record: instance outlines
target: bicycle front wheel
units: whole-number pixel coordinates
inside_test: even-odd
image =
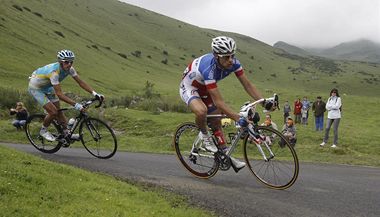
[[[248,167],[255,177],[261,182],[267,186],[274,189],[280,189],[280,190],[288,188],[294,184],[298,176],[299,170],[299,162],[295,150],[286,138],[282,134],[282,133],[270,127],[264,126],[256,126],[260,135],[260,139],[255,139],[248,135],[244,140],[244,156]]]
[[[40,134],[40,130],[42,126],[45,116],[44,114],[35,114],[30,116],[29,116],[27,120],[25,125],[25,129],[26,135],[31,144],[38,150],[45,153],[54,153],[58,151],[61,147],[61,143],[57,141],[50,142],[43,138]],[[54,123],[56,122],[52,122],[53,127],[49,127],[49,133],[50,131],[54,137],[58,138],[60,134],[59,127]]]
[[[181,163],[190,173],[199,178],[209,178],[215,175],[219,168],[219,161],[215,159],[214,154],[205,150],[202,146],[200,138],[198,136],[200,131],[198,127],[193,123],[182,123],[177,129],[174,136],[174,142],[173,142],[176,152],[177,157]]]
[[[117,148],[117,140],[115,135],[113,131],[107,124],[100,120],[95,118],[86,118],[81,124],[79,130],[81,141],[86,150],[92,155],[98,158],[105,159],[111,158],[116,152]]]

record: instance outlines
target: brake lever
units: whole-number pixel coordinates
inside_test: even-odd
[[[99,108],[103,103],[104,100],[98,99],[99,98],[94,98],[94,102],[96,100],[99,102],[98,105],[95,106],[95,108]]]

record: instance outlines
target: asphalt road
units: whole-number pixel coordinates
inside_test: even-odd
[[[149,154],[139,153],[117,152],[113,158],[106,160],[97,159],[93,157],[83,149],[68,148],[59,150],[56,154],[44,154],[39,152],[30,145],[1,144],[3,145],[34,154],[46,159],[76,166],[81,168],[112,175],[124,179],[156,185],[188,197],[190,202],[214,211],[220,216],[231,216],[235,217],[244,216],[285,216],[305,216],[310,217],[315,216],[354,217],[363,216],[380,217],[380,168],[338,165],[301,163],[300,173],[297,182],[289,189],[280,191],[270,189],[260,184],[248,170],[244,169],[236,174],[232,169],[225,172],[219,171],[213,178],[206,180],[195,178],[183,168],[174,155]]]

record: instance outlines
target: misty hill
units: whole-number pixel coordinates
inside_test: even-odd
[[[281,49],[291,54],[298,55],[304,57],[309,55],[311,54],[307,51],[298,47],[291,45],[282,41],[277,41],[273,46],[273,47]]]
[[[63,49],[72,49],[77,57],[74,66],[83,78],[97,90],[112,96],[124,96],[142,89],[147,81],[154,83],[154,87],[162,95],[178,99],[178,85],[185,67],[196,57],[209,52],[211,39],[216,36],[225,35],[232,37],[237,41],[237,56],[242,63],[248,77],[262,90],[267,90],[267,95],[272,91],[287,93],[307,91],[324,91],[332,86],[347,90],[348,93],[359,94],[375,93],[380,83],[378,65],[364,63],[342,62],[324,58],[304,57],[293,55],[268,45],[250,37],[234,33],[202,28],[167,17],[151,11],[114,0],[95,0],[87,1],[69,0],[63,1],[13,0],[4,2],[0,6],[0,81],[0,87],[9,87],[25,91],[28,81],[28,76],[38,67],[56,61],[56,51]],[[220,85],[230,86],[224,94],[231,100],[240,101],[248,96],[242,93],[237,79],[230,78],[222,81]],[[65,79],[64,90],[76,93],[79,89],[71,79]],[[351,80],[354,74],[359,76]]]
[[[319,54],[323,56],[336,59],[353,60],[362,61],[375,62],[380,63],[380,44],[374,42],[369,40],[359,40],[351,42],[342,43],[334,47],[324,50]]]
[[[277,48],[281,49],[291,54],[297,55],[302,57],[316,55],[314,56],[319,56],[334,59],[342,60],[361,61],[377,63],[380,63],[380,44],[376,43],[372,41],[363,39],[364,40],[359,40],[350,42],[342,43],[334,47],[325,49],[321,48],[305,48],[303,49],[293,45],[280,41],[272,45]]]

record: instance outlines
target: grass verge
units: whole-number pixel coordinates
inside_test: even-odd
[[[0,196],[1,200],[0,207],[0,212],[2,216],[140,216],[209,216],[213,214],[197,208],[188,206],[184,198],[164,191],[130,184],[106,175],[93,173],[69,166],[50,162],[31,155],[0,146],[0,151],[1,155],[0,162]]]

